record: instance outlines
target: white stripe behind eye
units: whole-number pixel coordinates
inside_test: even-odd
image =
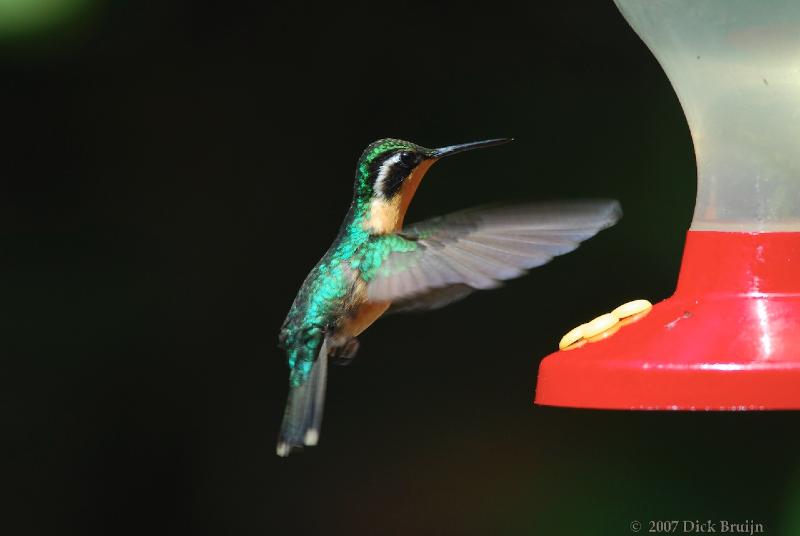
[[[373,191],[377,193],[383,193],[384,184],[393,166],[400,162],[401,153],[397,153],[383,162],[379,170],[379,172],[374,185]]]

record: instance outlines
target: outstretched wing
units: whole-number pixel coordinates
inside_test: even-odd
[[[476,208],[417,223],[405,228],[393,238],[408,241],[409,247],[397,248],[383,259],[368,282],[368,298],[372,301],[393,301],[392,311],[405,311],[419,309],[435,309],[462,298],[474,290],[492,288],[500,285],[501,281],[518,277],[530,269],[545,264],[555,256],[572,251],[583,241],[615,223],[622,216],[619,203],[612,200],[598,200],[554,203],[542,203],[513,206]]]

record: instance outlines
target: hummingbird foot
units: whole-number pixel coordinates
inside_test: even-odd
[[[357,338],[351,338],[341,345],[331,349],[329,355],[332,363],[341,366],[346,366],[351,364],[358,351],[360,344]]]

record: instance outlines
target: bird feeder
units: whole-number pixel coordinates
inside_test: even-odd
[[[761,409],[800,409],[800,3],[795,0],[614,0],[624,17],[654,54],[673,85],[688,121],[696,155],[698,188],[694,216],[687,237],[675,295],[655,305],[648,313],[601,340],[551,354],[540,365],[535,402],[542,405],[618,409],[734,410]]]

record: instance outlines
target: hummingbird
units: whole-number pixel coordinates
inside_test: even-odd
[[[349,364],[359,349],[358,335],[385,313],[435,309],[465,297],[475,290],[493,288],[577,247],[579,243],[615,223],[622,216],[618,201],[600,200],[479,207],[404,226],[404,217],[411,201],[430,166],[442,158],[466,151],[508,143],[511,138],[501,138],[430,149],[400,139],[382,139],[369,144],[357,162],[352,203],[331,246],[305,279],[282,326],[278,345],[285,350],[289,369],[289,392],[276,450],[279,456],[287,456],[295,449],[318,444],[329,363]]]

